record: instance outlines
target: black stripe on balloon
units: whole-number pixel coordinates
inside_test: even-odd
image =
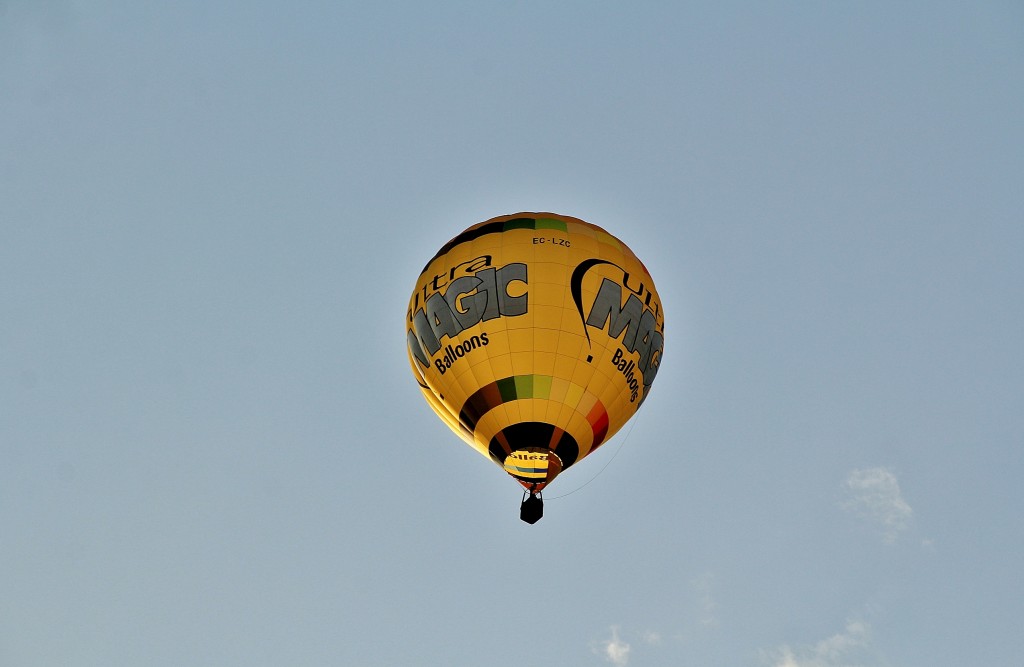
[[[571,434],[563,431],[557,442],[553,446],[549,446],[556,429],[552,424],[540,422],[520,422],[505,427],[500,432],[512,451],[531,448],[536,449],[547,449],[556,453],[562,463],[563,469],[572,465],[578,459],[579,451],[578,444]],[[497,434],[489,442],[489,454],[495,461],[504,461],[507,453]]]
[[[463,243],[471,241],[488,234],[496,233],[500,233],[506,230],[506,225],[514,225],[522,223],[535,223],[535,218],[515,218],[510,220],[503,220],[494,222],[486,223],[480,226],[466,231],[455,237],[443,246],[427,263],[421,273],[421,275],[426,272],[430,265],[439,257],[445,254],[455,247]]]

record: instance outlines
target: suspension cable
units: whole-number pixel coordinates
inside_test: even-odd
[[[547,498],[545,500],[557,500],[573,494],[587,486],[603,473],[609,466],[623,449],[639,419],[640,415],[639,409],[631,421],[629,428],[615,452],[604,465],[604,466],[585,483],[573,490],[558,496]]]

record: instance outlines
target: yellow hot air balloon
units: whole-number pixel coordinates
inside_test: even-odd
[[[624,243],[599,227],[576,218],[549,213],[517,213],[473,225],[444,245],[429,261],[416,282],[407,313],[407,341],[411,367],[429,405],[451,429],[477,451],[493,460],[525,488],[521,517],[532,524],[542,515],[541,491],[564,470],[586,457],[619,430],[634,414],[646,398],[660,365],[664,346],[664,312],[655,285],[645,266]]]

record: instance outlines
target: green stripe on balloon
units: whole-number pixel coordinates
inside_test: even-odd
[[[548,375],[525,374],[502,378],[479,389],[466,400],[460,411],[459,420],[463,428],[470,434],[474,432],[477,424],[486,413],[501,404],[520,399],[549,399],[554,378]],[[609,427],[609,416],[602,402],[595,397],[593,406],[585,417],[593,432],[593,443],[590,449],[595,449],[605,440]]]

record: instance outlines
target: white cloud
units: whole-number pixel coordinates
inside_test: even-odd
[[[763,660],[772,667],[853,667],[858,664],[858,656],[862,657],[869,645],[869,628],[865,622],[850,619],[842,632],[810,645],[793,648],[788,645],[784,645],[774,650],[762,652]]]
[[[902,497],[898,481],[895,475],[884,467],[852,470],[844,485],[850,498],[844,504],[845,508],[857,515],[880,526],[884,540],[888,543],[893,543],[901,532],[906,530],[913,515],[913,510]]]
[[[625,667],[628,663],[631,647],[619,637],[619,628],[614,626],[611,629],[612,637],[601,642],[595,652],[602,656],[609,662],[618,667]]]

